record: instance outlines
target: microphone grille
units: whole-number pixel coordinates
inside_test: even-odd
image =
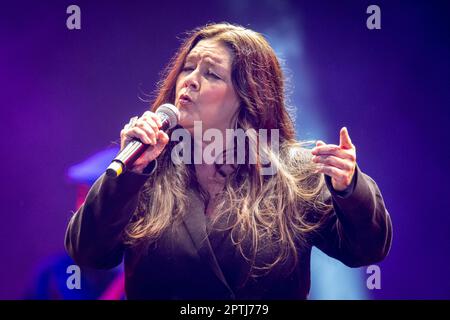
[[[169,121],[169,127],[166,129],[171,129],[177,125],[179,117],[179,111],[174,105],[169,103],[165,103],[159,107],[158,108],[155,113],[159,114],[165,118]]]

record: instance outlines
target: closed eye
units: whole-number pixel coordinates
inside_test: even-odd
[[[183,66],[182,71],[191,71],[195,69],[192,67],[184,67]]]
[[[207,74],[209,76],[211,76],[216,79],[221,79],[219,76],[212,72],[208,71]]]
[[[214,73],[209,70],[206,72],[206,76],[211,77],[213,77],[215,79],[221,79],[221,77]],[[184,66],[181,71],[182,72],[190,72],[196,69],[192,66]]]

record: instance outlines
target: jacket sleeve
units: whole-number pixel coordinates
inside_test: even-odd
[[[375,181],[365,174],[363,174],[357,165],[351,186],[342,192],[334,190],[329,176],[325,176],[326,186],[324,190],[324,198],[326,203],[332,203],[333,207],[315,239],[313,244],[328,255],[339,260],[349,267],[358,267],[377,263],[383,260],[389,252],[392,239],[392,223],[380,191]]]
[[[89,191],[84,203],[70,219],[65,236],[65,248],[74,261],[79,265],[102,269],[113,268],[122,262],[124,247],[122,240],[122,232],[130,220],[138,204],[139,191],[156,168],[156,159],[145,169],[143,175],[127,171],[115,179],[104,174],[96,181]]]

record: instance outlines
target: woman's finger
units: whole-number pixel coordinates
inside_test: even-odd
[[[139,139],[142,143],[147,144],[153,144],[152,140],[148,137],[146,132],[142,129],[136,126],[135,126],[126,133],[127,136],[130,137]]]
[[[143,114],[142,118],[143,118],[147,120],[151,120],[156,123],[157,128],[160,128],[162,125],[160,117],[156,114],[152,112],[148,111],[147,111]]]
[[[140,120],[135,126],[143,130],[144,130],[147,135],[152,142],[152,144],[156,144],[157,131],[158,133],[159,129],[157,128],[155,123],[150,123],[145,120]]]
[[[317,167],[317,172],[319,172],[325,174],[338,181],[340,181],[348,174],[343,170],[332,166],[320,164]]]
[[[169,138],[167,134],[163,131],[159,131],[158,136],[158,142],[160,142],[164,145],[165,145],[169,142]]]
[[[320,164],[319,164],[315,172],[319,172],[327,175],[331,177],[333,186],[336,190],[343,190],[349,186],[353,177],[353,174],[349,174],[348,172],[338,168],[331,166]]]
[[[318,164],[317,167],[317,172],[323,173],[328,175],[333,178],[338,179],[339,179],[345,174],[344,170],[331,166],[322,164]]]
[[[352,161],[356,161],[356,157],[355,154],[354,149],[346,150],[342,150],[339,146],[335,145],[326,145],[324,146],[320,146],[313,148],[311,152],[312,154],[317,156],[328,155],[332,155],[343,159],[347,159]]]
[[[343,159],[335,156],[329,155],[320,155],[318,156],[313,156],[312,161],[314,162],[336,167],[343,170],[351,171],[353,168],[352,162],[347,159]]]
[[[340,131],[340,147],[343,149],[352,149],[354,146],[349,135],[348,131],[346,127],[342,127]]]
[[[136,123],[138,119],[138,117],[136,116],[131,118],[130,118],[129,122],[125,125],[123,129],[126,130],[132,128]]]
[[[155,113],[151,113],[150,117],[157,123],[158,128],[160,128],[162,125],[161,118],[157,115]]]

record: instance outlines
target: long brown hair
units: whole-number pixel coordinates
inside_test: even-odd
[[[288,257],[292,257],[294,261],[293,266],[297,264],[299,247],[308,246],[308,235],[318,228],[321,222],[331,207],[322,201],[321,194],[324,184],[323,175],[315,174],[310,152],[295,140],[295,131],[285,103],[285,86],[283,74],[280,64],[272,48],[262,35],[246,28],[226,23],[208,25],[195,29],[190,33],[168,65],[158,86],[157,95],[151,106],[153,112],[160,105],[167,102],[174,103],[177,78],[183,67],[186,57],[201,39],[215,39],[226,45],[233,54],[231,75],[234,88],[240,100],[240,106],[236,115],[235,128],[250,129],[279,129],[280,149],[277,155],[266,149],[272,164],[276,164],[276,174],[269,176],[262,175],[260,161],[253,165],[237,165],[237,170],[227,176],[223,190],[216,196],[213,225],[223,217],[227,217],[229,224],[226,229],[230,230],[231,238],[243,257],[249,261],[253,276],[260,270],[269,271],[279,263],[286,262]],[[162,232],[185,212],[188,200],[185,188],[190,188],[195,177],[189,165],[183,164],[174,165],[170,157],[170,151],[174,145],[171,141],[158,159],[158,168],[141,191],[139,203],[133,220],[126,229],[126,242],[133,245],[145,239],[149,242],[157,239]],[[258,259],[259,250],[266,241],[270,241],[274,253],[269,261]]]

